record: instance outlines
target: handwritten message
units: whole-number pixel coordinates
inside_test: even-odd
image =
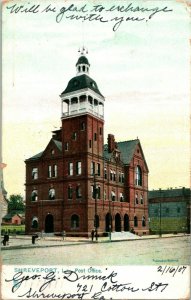
[[[186,266],[155,266],[150,268],[148,279],[145,273],[137,273],[138,269],[135,267],[106,267],[59,267],[30,267],[4,266],[5,270],[2,282],[2,291],[5,299],[91,299],[98,300],[111,299],[141,299],[140,294],[145,299],[154,299],[159,294],[161,299],[168,299],[169,292],[173,289],[176,293],[176,285],[180,280],[186,283],[185,276],[188,276],[189,268]]]
[[[87,3],[82,5],[73,4],[69,4],[61,7],[55,5],[55,3],[46,5],[38,3],[39,4],[33,4],[29,2],[25,4],[20,5],[19,3],[9,4],[5,7],[10,14],[52,14],[55,16],[54,20],[58,23],[64,22],[64,20],[74,20],[86,22],[97,22],[105,24],[111,22],[113,31],[117,31],[122,23],[133,22],[137,23],[145,22],[149,21],[160,14],[166,14],[174,11],[166,6],[161,5],[161,7],[142,6],[136,5],[132,3],[123,4],[119,5],[117,1],[115,5],[104,5],[100,4],[92,5]]]

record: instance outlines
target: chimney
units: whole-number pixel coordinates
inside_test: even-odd
[[[53,131],[52,132],[52,138],[56,140],[61,141],[61,129]]]
[[[115,148],[115,138],[113,134],[108,134],[108,153],[112,153]]]

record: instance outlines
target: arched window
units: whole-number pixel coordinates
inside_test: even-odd
[[[142,220],[142,227],[145,227],[146,225],[145,215],[144,217],[143,215]]]
[[[49,200],[54,200],[55,198],[55,189],[51,187],[49,190],[49,195],[48,196]]]
[[[38,193],[37,189],[33,189],[32,193],[31,194],[31,201],[37,201],[38,199]]]
[[[134,227],[137,227],[138,225],[138,221],[137,216],[134,216]]]
[[[85,66],[83,66],[83,72],[85,72]]]
[[[32,169],[32,179],[38,179],[38,167],[37,169],[36,167]]]
[[[141,193],[140,199],[140,203],[143,204],[144,203],[143,196]]]
[[[142,186],[142,171],[139,165],[136,167],[135,180],[135,184],[137,185]]]
[[[30,227],[34,228],[38,228],[38,218],[37,217],[33,217],[32,222],[32,226]]]
[[[119,195],[120,199],[120,202],[123,202],[124,200],[123,192],[122,194],[120,191]]]
[[[115,201],[115,199],[116,195],[114,191],[111,191],[111,200],[114,201]]]
[[[71,228],[74,229],[79,228],[79,216],[75,214],[71,216]]]

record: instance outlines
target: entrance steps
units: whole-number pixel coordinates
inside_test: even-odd
[[[137,235],[130,232],[111,232],[111,239],[114,240],[118,240],[133,239],[137,239],[141,238]]]

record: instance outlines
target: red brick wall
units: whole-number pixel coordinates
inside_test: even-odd
[[[114,160],[105,162],[102,157],[103,153],[103,122],[89,115],[85,115],[77,117],[62,119],[63,128],[62,137],[63,141],[69,143],[69,149],[61,153],[55,146],[53,142],[49,144],[44,153],[43,158],[35,162],[29,160],[26,164],[26,201],[27,205],[26,212],[26,233],[37,231],[31,228],[32,220],[34,216],[38,217],[39,225],[38,231],[44,229],[46,216],[51,213],[54,218],[54,231],[60,232],[64,230],[67,232],[90,232],[94,225],[95,201],[92,197],[91,187],[94,183],[93,177],[91,173],[91,161],[95,162],[95,165],[100,164],[100,176],[96,176],[96,185],[99,185],[101,189],[101,199],[97,201],[97,212],[99,216],[100,224],[99,229],[100,233],[105,231],[105,218],[107,213],[111,212],[113,223],[113,230],[115,230],[115,215],[119,212],[121,219],[121,230],[124,230],[124,215],[128,214],[130,222],[130,226],[140,235],[144,232],[148,233],[148,203],[147,199],[148,181],[148,171],[145,164],[141,148],[137,145],[134,156],[129,166],[124,167],[122,163]],[[141,186],[135,186],[135,169],[138,164],[141,168],[143,181]],[[58,176],[55,178],[48,178],[48,165],[58,165]],[[80,217],[80,224],[79,228],[71,229],[71,217],[74,213]],[[56,192],[56,199],[47,201],[48,197],[48,191],[52,185]],[[35,180],[31,177],[32,167],[39,167],[39,178]],[[33,203],[31,200],[31,193],[34,188],[38,189],[38,201]],[[77,175],[75,166],[77,161],[81,161],[82,167],[82,174]],[[68,163],[73,161],[74,171],[72,177],[68,173]],[[77,184],[81,186],[82,198],[76,199],[76,190]],[[115,190],[116,198],[116,202],[109,202],[112,190]],[[73,187],[72,199],[68,199],[68,185]],[[110,170],[115,171],[116,175],[116,181],[110,180]],[[119,182],[119,172],[124,172],[124,183]],[[120,202],[119,196],[119,192],[123,193],[125,202]],[[138,226],[134,228],[134,216],[138,217]],[[142,228],[142,218],[144,215],[146,219],[146,226]],[[72,132],[76,132],[76,140],[71,140]],[[139,203],[135,204],[135,194],[138,193]],[[107,167],[107,179],[104,179],[104,168]],[[140,203],[140,196],[143,195],[143,204]],[[84,122],[85,128],[81,129],[81,122]],[[97,133],[96,139],[98,140],[94,141],[94,134]],[[50,154],[52,149],[54,149],[54,155]],[[106,199],[104,199],[104,189],[106,192]],[[89,148],[89,140],[93,140]],[[100,132],[100,127],[102,127],[101,135]]]

